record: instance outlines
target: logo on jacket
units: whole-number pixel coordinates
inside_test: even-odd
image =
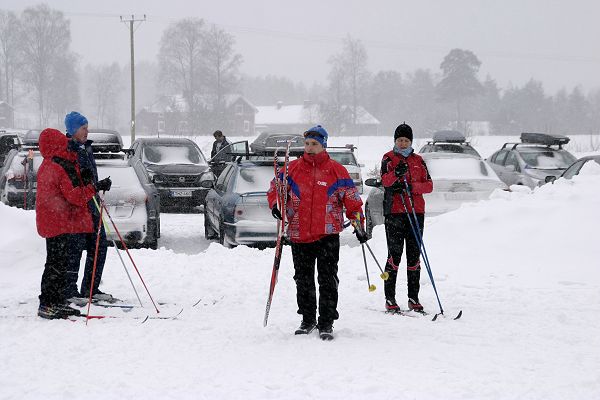
[[[327,186],[327,183],[322,181],[317,181],[317,184],[321,186]]]

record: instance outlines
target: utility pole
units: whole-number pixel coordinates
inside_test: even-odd
[[[129,25],[130,37],[131,75],[131,127],[130,125],[131,133],[131,142],[135,141],[135,88],[134,57],[134,22],[142,22],[146,21],[146,15],[144,14],[142,19],[136,19],[133,14],[129,20],[120,15],[120,20],[124,23]]]

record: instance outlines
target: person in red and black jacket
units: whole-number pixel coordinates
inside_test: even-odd
[[[424,160],[418,155],[414,153],[412,146],[413,135],[411,126],[404,123],[396,128],[394,136],[394,148],[383,156],[381,167],[381,178],[384,189],[384,201],[383,206],[388,253],[388,258],[385,270],[389,273],[389,277],[384,283],[387,311],[400,311],[395,298],[397,275],[403,251],[404,242],[406,242],[407,266],[408,308],[417,311],[423,311],[423,307],[419,302],[420,276],[420,253],[418,243],[413,233],[410,223],[409,218],[413,218],[411,200],[417,217],[421,238],[423,233],[425,206],[423,194],[432,192],[433,184]],[[408,191],[413,196],[409,199]],[[414,218],[411,223],[415,224]]]
[[[333,321],[340,317],[337,311],[339,279],[337,275],[340,243],[339,234],[343,229],[343,211],[345,207],[347,218],[356,221],[359,227],[364,226],[361,198],[345,167],[330,158],[326,150],[328,134],[322,126],[318,125],[305,132],[304,154],[298,159],[290,162],[288,168],[288,198],[286,208],[286,220],[289,221],[287,235],[291,243],[297,293],[298,313],[304,317],[296,334],[309,334],[317,325],[322,339],[333,339]],[[268,192],[269,205],[275,218],[281,219],[281,214],[277,206],[277,193],[274,179]],[[317,306],[315,282],[315,261],[317,265],[319,289],[319,316],[317,321]],[[355,231],[360,242],[366,241],[366,235],[361,228]],[[283,182],[283,172],[278,178]]]
[[[57,318],[63,318],[70,315],[79,315],[79,311],[68,306],[64,294],[64,288],[66,281],[67,249],[70,233],[92,232],[92,218],[86,203],[95,195],[96,191],[91,182],[84,186],[77,162],[77,154],[67,150],[68,140],[60,131],[53,129],[45,129],[40,134],[39,145],[40,151],[44,159],[38,171],[37,178],[36,209],[36,224],[39,235],[46,239],[46,262],[41,281],[41,293],[39,297],[40,305],[37,313],[41,317],[50,319]]]

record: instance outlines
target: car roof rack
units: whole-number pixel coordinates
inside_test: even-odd
[[[327,150],[332,149],[348,149],[352,152],[356,149],[358,148],[352,144],[347,144],[344,146],[329,146],[326,148]]]
[[[548,146],[557,145],[562,149],[562,145],[569,143],[570,139],[569,137],[561,135],[557,135],[541,133],[523,132],[520,137],[522,143],[535,144],[540,144]]]
[[[434,144],[439,142],[450,143],[467,143],[465,136],[461,132],[453,130],[440,130],[442,131],[435,131],[432,136],[432,140],[433,141],[429,142]]]

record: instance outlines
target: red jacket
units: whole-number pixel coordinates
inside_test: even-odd
[[[346,208],[346,215],[348,219],[355,219],[358,212],[363,224],[362,201],[356,188],[346,169],[341,164],[329,158],[328,152],[324,151],[316,155],[309,155],[305,153],[302,157],[289,163],[288,172],[288,199],[287,203],[288,237],[294,243],[308,243],[316,241],[327,235],[340,233],[343,229],[343,209]],[[276,205],[277,197],[275,186],[275,180],[273,180],[268,195],[269,204],[271,208]],[[278,178],[283,181],[283,172]]]
[[[401,180],[395,176],[395,168],[400,162],[404,162],[408,164],[408,171],[405,176],[408,182],[413,199],[414,208],[416,213],[425,213],[425,202],[422,194],[433,192],[433,183],[427,169],[427,167],[422,157],[413,152],[406,158],[400,154],[396,153],[392,150],[387,153],[383,156],[381,168],[381,179],[384,190],[384,215],[396,214],[405,212],[400,196],[400,192],[394,189],[393,185]],[[413,213],[408,195],[404,193],[404,200],[409,213]]]
[[[36,219],[37,229],[40,236],[47,238],[70,233],[88,233],[93,231],[92,218],[87,203],[95,195],[95,189],[91,184],[82,186],[80,172],[77,163],[77,153],[68,151],[67,146],[68,140],[60,131],[53,129],[45,129],[40,135],[39,143],[40,151],[44,159],[38,171],[37,178],[36,209]]]

